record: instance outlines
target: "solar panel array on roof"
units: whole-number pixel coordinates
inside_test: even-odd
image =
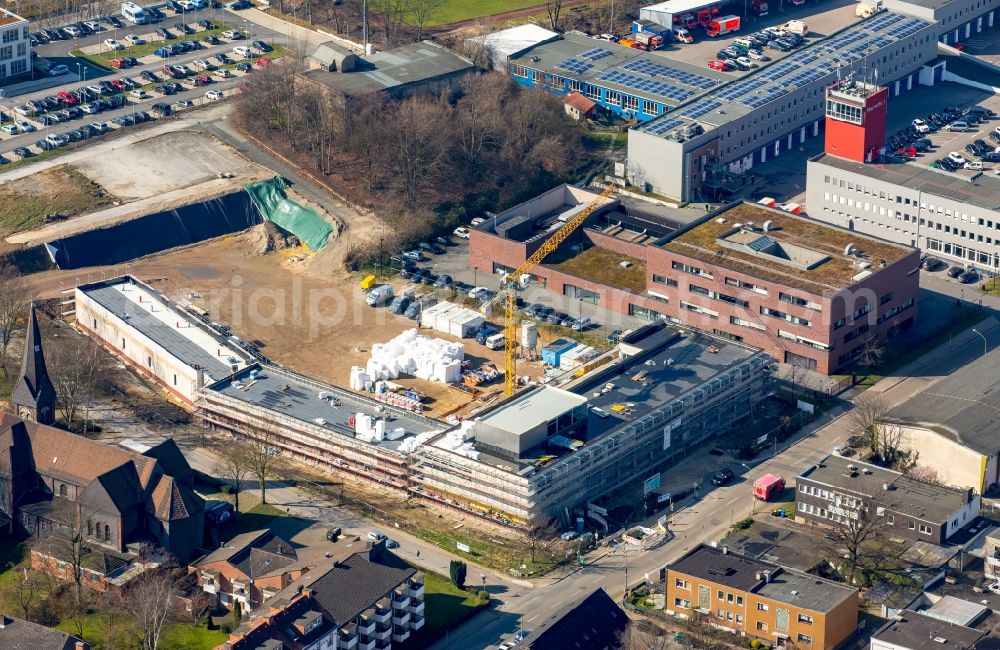
[[[798,64],[788,60],[766,67],[757,77],[762,79],[769,80],[774,80],[785,75],[799,67]]]
[[[740,100],[740,103],[748,107],[755,108],[762,106],[782,96],[788,92],[784,87],[772,87],[766,89],[758,94],[750,97],[746,97]]]
[[[717,93],[718,97],[725,100],[731,100],[753,91],[767,83],[766,80],[758,77],[750,77],[727,87]]]
[[[701,75],[689,72],[679,70],[643,59],[638,59],[621,66],[625,69],[649,75],[650,76],[662,76],[679,81],[688,85],[699,88],[707,89],[717,85],[717,81]]]
[[[792,85],[799,87],[821,78],[827,75],[830,71],[813,68],[811,68],[791,75],[787,78],[782,80],[784,84]]]
[[[647,127],[642,130],[655,135],[661,135],[682,124],[682,121],[677,119],[664,119],[652,123]]]
[[[613,54],[611,51],[601,48],[593,48],[579,55],[584,58],[594,61],[605,57],[610,56]]]
[[[885,31],[888,35],[893,37],[898,40],[906,37],[920,30],[926,25],[926,21],[915,18],[910,18],[899,25],[895,26]]]
[[[885,28],[903,19],[903,16],[895,13],[885,12],[872,19],[865,24],[867,28],[874,32],[883,30]]]
[[[584,72],[592,67],[592,64],[573,58],[569,58],[560,62],[553,67],[565,70],[572,73],[579,74]]]
[[[687,107],[680,113],[681,116],[691,118],[699,117],[721,106],[721,102],[711,99],[702,99]]]
[[[616,71],[610,71],[601,75],[599,79],[632,88],[645,91],[649,93],[680,101],[686,99],[694,94],[694,91],[637,76]]]

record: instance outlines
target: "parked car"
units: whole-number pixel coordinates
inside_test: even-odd
[[[717,486],[722,486],[727,484],[732,481],[735,475],[734,471],[730,468],[724,468],[713,475],[712,479],[712,483]]]
[[[251,48],[244,46],[238,46],[232,49],[234,55],[238,58],[242,59],[251,58],[252,54]]]
[[[257,39],[252,41],[252,46],[258,50],[263,53],[268,53],[273,51],[273,47],[261,40]]]
[[[250,73],[253,67],[249,64],[244,62],[242,63],[238,63],[235,67],[236,70],[245,73]]]
[[[964,272],[958,276],[959,281],[964,284],[971,284],[975,282],[979,279],[979,275],[977,271],[971,269]]]
[[[18,128],[23,132],[32,132],[36,130],[36,128],[31,122],[24,120],[16,120],[15,123]]]
[[[21,158],[25,158],[29,157],[33,155],[30,149],[23,147],[18,147],[13,150],[13,153],[17,155]]]
[[[619,329],[615,329],[607,335],[606,340],[609,344],[616,345],[620,341],[623,331]]]
[[[931,131],[931,127],[923,120],[918,118],[912,121],[912,125],[915,130],[920,133],[928,133]]]
[[[921,263],[921,268],[931,272],[936,271],[946,265],[942,260],[934,257],[926,257]]]
[[[233,10],[240,10],[247,9],[252,7],[252,3],[248,0],[237,0],[228,6]]]
[[[965,272],[964,268],[960,266],[952,266],[947,273],[949,277],[953,278],[957,278]]]
[[[152,71],[147,70],[140,73],[141,78],[151,83],[156,83],[162,80]]]
[[[220,33],[220,36],[228,40],[237,40],[242,38],[243,36],[242,32],[238,30],[227,30]]]
[[[962,155],[962,154],[956,151],[954,151],[948,154],[948,158],[956,164],[961,165],[965,163],[966,159]]]
[[[60,64],[50,67],[48,74],[51,76],[58,76],[63,75],[69,72],[68,66]]]
[[[470,230],[465,227],[458,227],[453,231],[453,235],[460,238],[465,239],[470,239]]]
[[[215,101],[224,99],[224,95],[223,91],[219,90],[209,90],[205,95],[206,99],[211,101]]]
[[[709,60],[707,66],[711,69],[722,71],[727,71],[730,67],[726,61],[720,60]]]

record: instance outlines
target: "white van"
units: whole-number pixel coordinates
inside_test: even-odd
[[[495,350],[502,349],[505,345],[505,337],[503,333],[497,333],[486,338],[485,344],[488,349]]]
[[[948,124],[945,128],[945,130],[950,131],[969,131],[970,127],[968,123],[962,120],[958,120]]]
[[[732,41],[732,44],[746,47],[751,49],[756,47],[753,41],[746,38],[737,38]]]
[[[964,169],[973,170],[983,170],[983,163],[980,161],[967,161],[964,165]]]

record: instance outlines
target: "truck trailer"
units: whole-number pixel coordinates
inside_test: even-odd
[[[776,495],[781,493],[785,487],[785,481],[781,476],[769,473],[757,479],[753,485],[753,497],[762,501],[768,501]]]
[[[713,20],[706,25],[706,34],[711,37],[716,37],[738,31],[740,27],[741,20],[739,16],[731,15],[727,15]]]

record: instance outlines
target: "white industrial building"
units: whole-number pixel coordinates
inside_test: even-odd
[[[0,9],[0,85],[25,77],[31,70],[31,47],[29,33],[28,20],[4,9]]]
[[[193,403],[196,389],[201,385],[220,380],[246,367],[251,357],[193,315],[135,278],[125,276],[117,278],[78,286],[75,291],[75,312],[78,329],[99,340],[105,348],[188,405]]]

